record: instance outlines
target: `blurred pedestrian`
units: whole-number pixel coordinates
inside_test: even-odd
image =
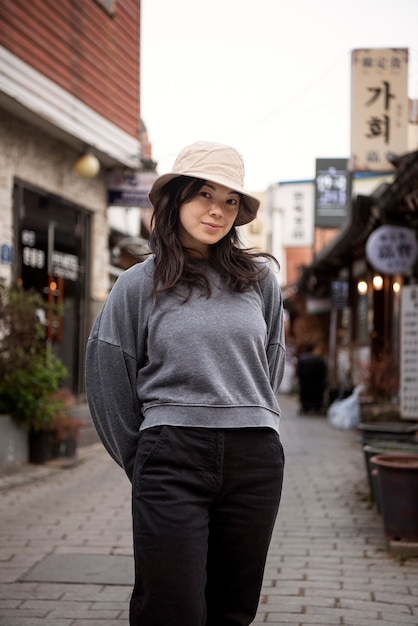
[[[130,626],[247,626],[256,614],[267,553],[281,495],[284,457],[279,435],[280,408],[275,396],[283,375],[285,357],[282,298],[270,255],[244,250],[240,245],[236,228],[255,219],[260,201],[243,189],[244,165],[241,157],[231,146],[199,141],[185,148],[177,157],[172,172],[156,178],[149,195],[154,208],[150,245],[153,256],[120,275],[94,325],[87,346],[86,385],[92,418],[103,443],[114,460],[123,467],[132,483],[135,579],[130,608]]]
[[[296,371],[299,385],[300,411],[299,409],[300,414],[313,413],[319,413],[323,412],[325,407],[324,398],[327,382],[327,366],[324,358],[320,355],[315,353],[315,346],[310,343],[306,343],[302,348],[297,361]]]

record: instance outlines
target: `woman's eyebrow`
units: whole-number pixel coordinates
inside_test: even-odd
[[[217,189],[216,188],[216,185],[212,183],[208,182],[205,181],[205,186],[207,186],[213,190]],[[239,192],[238,192],[234,190],[231,190],[227,193],[230,195],[235,195],[240,196]]]

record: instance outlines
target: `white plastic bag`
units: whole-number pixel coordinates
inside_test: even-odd
[[[356,428],[360,421],[360,410],[359,395],[364,389],[364,385],[360,385],[355,387],[352,394],[346,398],[341,400],[336,400],[328,407],[327,414],[328,422],[336,428],[345,429],[351,429]]]

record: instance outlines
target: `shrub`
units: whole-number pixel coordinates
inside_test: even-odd
[[[25,290],[20,286],[0,287],[0,411],[8,413],[17,423],[27,430],[38,430],[52,428],[54,415],[62,409],[63,405],[59,397],[54,397],[60,387],[61,380],[67,375],[67,370],[60,360],[46,346],[45,328],[40,320],[39,311],[47,308],[39,293]]]

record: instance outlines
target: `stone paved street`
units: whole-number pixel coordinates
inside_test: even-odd
[[[398,626],[404,624],[418,625],[418,558],[402,558],[391,553],[386,545],[381,517],[369,503],[367,479],[358,433],[353,431],[339,431],[329,425],[324,416],[298,416],[296,400],[282,395],[280,399],[283,411],[282,437],[286,455],[286,471],[283,498],[270,550],[259,609],[254,624],[360,626]],[[128,626],[127,610],[133,571],[131,544],[130,486],[124,474],[107,455],[99,443],[80,448],[78,463],[67,468],[57,463],[44,466],[26,466],[14,474],[0,475],[0,626]]]

